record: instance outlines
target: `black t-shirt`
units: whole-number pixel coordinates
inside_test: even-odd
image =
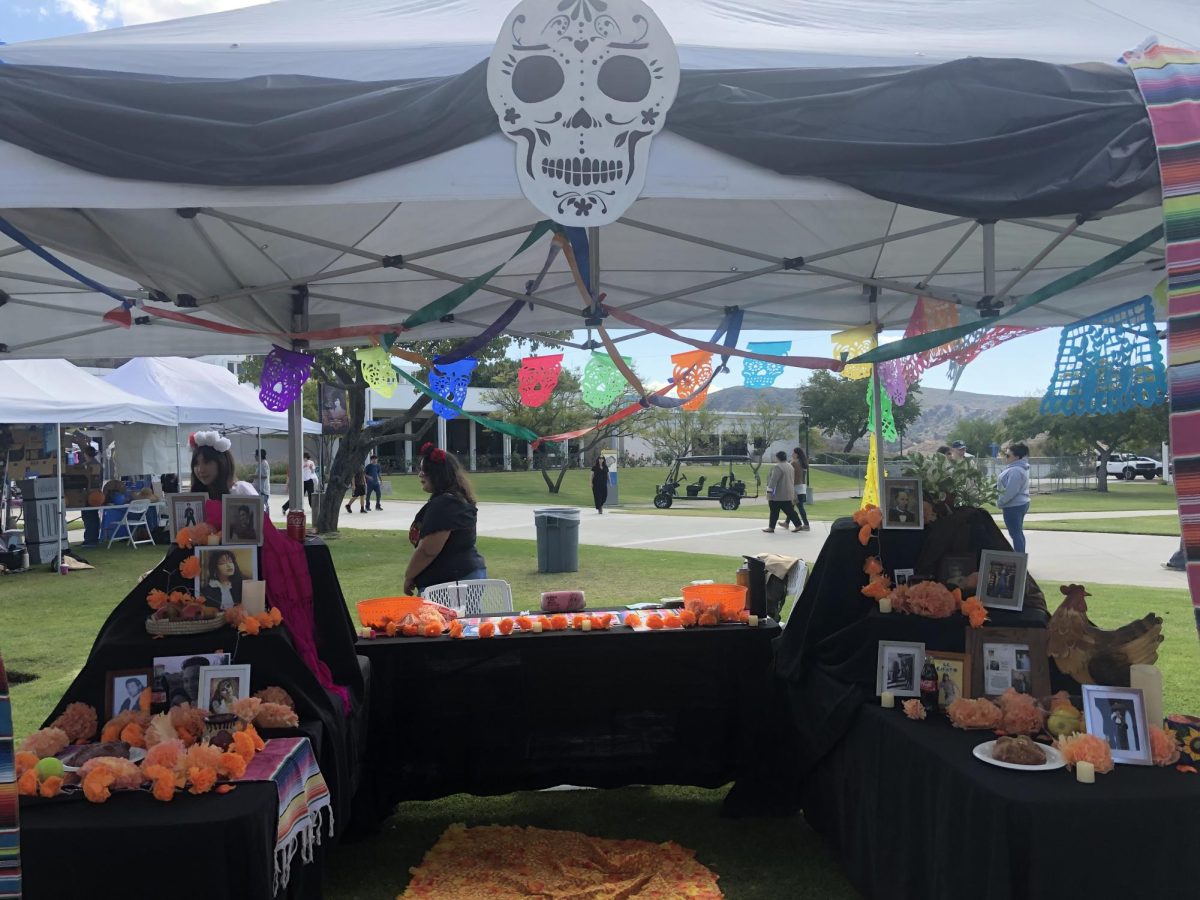
[[[420,539],[430,534],[442,531],[451,531],[442,550],[429,566],[414,577],[418,588],[461,579],[486,565],[476,548],[476,531],[477,509],[454,494],[444,493],[432,497],[418,512],[410,529],[410,542],[415,546]]]

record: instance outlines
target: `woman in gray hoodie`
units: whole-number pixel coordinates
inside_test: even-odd
[[[1010,445],[1006,453],[1007,464],[998,479],[998,489],[999,493],[997,504],[1000,508],[1015,551],[1026,553],[1026,544],[1023,529],[1023,520],[1030,506],[1028,448],[1024,443],[1015,443]]]

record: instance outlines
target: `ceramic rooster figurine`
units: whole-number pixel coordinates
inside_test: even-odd
[[[1134,664],[1152,664],[1157,660],[1158,647],[1162,640],[1162,619],[1153,613],[1110,632],[1099,628],[1088,619],[1086,597],[1090,595],[1081,584],[1059,586],[1065,599],[1051,617],[1048,626],[1048,651],[1060,670],[1082,684],[1126,686],[1130,683],[1129,667]]]

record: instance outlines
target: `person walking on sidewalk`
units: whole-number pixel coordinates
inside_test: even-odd
[[[265,449],[259,449],[254,485],[259,494],[264,499],[264,508],[268,516],[270,515],[269,503],[271,490],[270,485],[270,466],[267,459],[267,453]]]
[[[803,523],[801,530],[807,531],[811,529],[805,508],[805,504],[807,497],[809,466],[807,456],[801,447],[795,447],[792,454],[791,465],[794,472],[794,485],[796,509]]]
[[[609,471],[606,458],[601,454],[594,462],[591,468],[591,482],[594,504],[599,514],[603,514],[603,507],[607,501],[609,484]]]
[[[369,511],[366,505],[366,500],[367,482],[364,466],[359,466],[354,474],[352,484],[352,499],[346,503],[346,510],[348,513],[353,512],[352,505],[356,498],[359,502],[360,506],[359,513],[365,513]]]
[[[371,495],[375,495],[375,510],[381,510],[381,472],[376,453],[371,453],[368,463],[365,468],[367,494],[366,495],[366,504],[369,510],[371,504]]]
[[[997,504],[1001,510],[1014,550],[1021,553],[1026,552],[1026,543],[1023,528],[1023,521],[1030,507],[1030,481],[1027,446],[1022,443],[1015,443],[1010,445],[1006,453],[1007,465],[998,478],[998,497]]]
[[[794,469],[787,459],[787,454],[783,451],[779,451],[775,454],[776,462],[769,473],[766,490],[770,510],[769,527],[762,530],[767,533],[773,533],[781,512],[785,517],[785,531],[789,522],[793,525],[793,530],[798,532],[803,530],[801,521],[797,518],[793,503],[795,494]]]

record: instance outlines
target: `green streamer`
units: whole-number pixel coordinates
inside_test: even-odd
[[[869,364],[901,358],[940,346],[979,330],[997,326],[1009,318],[1048,299],[1072,289],[1117,265],[1150,246],[1162,237],[1163,230],[1160,224],[1135,240],[1087,266],[1059,278],[1031,293],[1001,316],[967,323],[882,345],[847,362],[847,364]]]
[[[469,419],[494,431],[520,439],[534,441],[538,439],[538,435],[529,429],[521,426],[495,420],[468,412],[439,394],[423,382],[415,378],[401,369],[396,368],[398,375],[409,382],[416,389],[441,403],[448,408]]]

